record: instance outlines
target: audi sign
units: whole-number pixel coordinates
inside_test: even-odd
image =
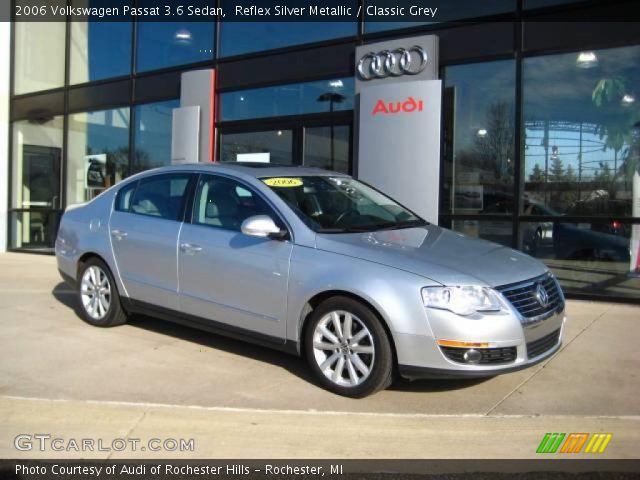
[[[357,64],[356,69],[361,80],[366,81],[375,78],[385,78],[389,76],[415,75],[425,70],[429,60],[428,52],[422,47],[417,45],[409,48],[399,48],[392,50],[383,50],[379,52],[371,52],[367,53],[361,57]]]

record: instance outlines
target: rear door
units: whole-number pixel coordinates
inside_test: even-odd
[[[173,173],[155,175],[141,179],[136,185],[126,186],[118,193],[114,210],[111,216],[109,229],[114,256],[120,276],[130,298],[153,305],[178,310],[177,289],[177,241],[185,210],[191,173]]]
[[[283,340],[286,332],[287,291],[290,259],[293,247],[291,241],[247,236],[240,231],[241,224],[247,218],[254,215],[268,215],[282,228],[287,228],[266,200],[249,186],[227,177],[209,174],[200,176],[195,193],[191,223],[185,222],[180,234],[178,254],[180,297],[181,311],[195,316],[234,328],[239,328]]]

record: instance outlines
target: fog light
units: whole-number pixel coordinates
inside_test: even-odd
[[[466,363],[472,364],[476,364],[480,362],[482,358],[482,355],[480,351],[475,349],[469,349],[464,353],[463,358]]]

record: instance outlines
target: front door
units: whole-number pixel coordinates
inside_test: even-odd
[[[272,337],[284,342],[286,327],[287,289],[292,242],[247,236],[240,232],[241,222],[252,215],[270,215],[282,229],[286,227],[262,197],[251,188],[233,179],[216,175],[201,175],[195,194],[191,224],[186,221],[180,233],[178,255],[180,306],[183,312],[233,328],[237,328]]]
[[[109,228],[114,255],[119,274],[130,298],[157,306],[177,310],[178,306],[177,292],[178,288],[177,269],[177,248],[178,236],[183,219],[189,181],[192,175],[183,173],[157,175],[145,178],[138,182],[123,187],[117,196],[115,208],[111,216]]]

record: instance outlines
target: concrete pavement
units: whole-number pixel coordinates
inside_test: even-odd
[[[405,458],[531,458],[545,432],[611,432],[615,435],[602,458],[639,458],[640,423],[639,372],[640,306],[571,301],[567,304],[570,317],[565,345],[553,359],[533,368],[486,380],[399,382],[388,390],[358,401],[332,395],[314,384],[302,359],[148,318],[137,318],[125,326],[108,329],[91,328],[74,314],[75,296],[59,279],[53,257],[5,253],[0,256],[0,457],[64,457],[62,452],[18,452],[13,445],[15,434],[47,432],[62,438],[195,438],[195,451],[174,453],[174,458],[188,457]],[[86,457],[150,457],[150,452],[85,452]]]

